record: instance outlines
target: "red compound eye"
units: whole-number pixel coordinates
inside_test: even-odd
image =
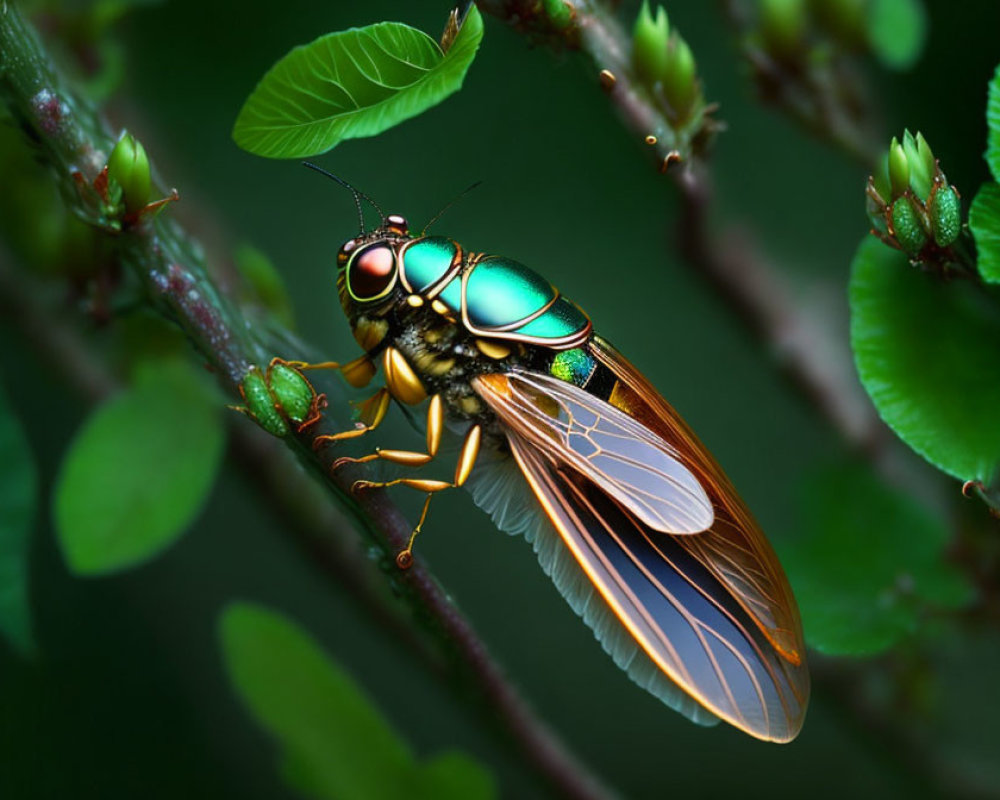
[[[396,273],[396,261],[393,249],[388,244],[380,243],[369,246],[356,254],[350,264],[348,278],[351,293],[356,299],[364,301],[376,299],[387,293],[394,281]]]

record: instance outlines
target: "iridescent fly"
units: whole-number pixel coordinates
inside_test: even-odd
[[[369,384],[381,365],[384,384],[362,407],[358,429],[316,438],[325,442],[357,437],[379,426],[392,399],[406,405],[426,405],[426,452],[380,449],[357,461],[383,460],[408,467],[422,466],[436,457],[446,426],[464,435],[452,481],[408,477],[357,486],[408,486],[427,494],[416,536],[435,493],[464,484],[501,529],[524,534],[538,555],[542,567],[619,666],[640,686],[696,722],[707,724],[720,718],[757,738],[781,742],[792,740],[801,728],[810,690],[798,609],[778,560],[753,518],[716,462],[667,402],[621,354],[593,331],[589,317],[541,276],[512,259],[472,252],[445,236],[411,235],[403,217],[383,214],[370,199],[332,175],[355,194],[362,231],[339,249],[337,284],[342,305],[364,356],[340,368],[354,386]],[[370,201],[382,218],[380,226],[365,231],[361,199]],[[409,546],[396,561],[405,569],[412,555]]]

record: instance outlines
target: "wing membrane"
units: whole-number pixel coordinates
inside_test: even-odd
[[[650,528],[667,533],[688,534],[704,531],[712,525],[714,517],[711,502],[695,475],[678,460],[676,451],[665,441],[628,415],[573,385],[543,374],[515,371],[504,375],[486,376],[476,379],[476,389],[508,425],[518,422],[525,438],[556,461],[568,462],[628,508]]]
[[[688,537],[667,536],[652,530],[572,467],[557,467],[515,433],[508,438],[515,458],[565,543],[619,621],[663,673],[709,711],[756,737],[785,742],[797,735],[804,711],[805,698],[799,693],[797,668],[781,657],[720,580],[681,545]]]
[[[740,604],[757,622],[774,647],[793,664],[803,663],[804,645],[796,603],[779,562],[756,522],[715,460],[669,404],[661,397],[636,368],[610,345],[599,337],[595,337],[588,346],[592,354],[613,372],[619,381],[609,401],[675,447],[683,464],[695,474],[710,496],[715,510],[715,520],[708,535],[690,538],[680,544],[727,585]],[[808,694],[808,676],[803,666],[802,675],[803,691]]]
[[[672,706],[697,719],[699,715],[683,708],[681,689],[705,709],[759,738],[788,742],[800,730],[810,692],[798,612],[782,569],[760,530],[714,460],[677,415],[634,368],[608,344],[596,338],[587,347],[618,379],[608,403],[549,376],[520,372],[476,377],[472,385],[501,420],[512,452],[536,499],[575,563],[597,591],[608,613],[593,615],[593,601],[579,611],[611,653],[628,652],[613,641],[627,635],[639,648],[631,665],[619,664],[631,673],[641,660],[664,677],[648,679],[652,691]],[[602,429],[595,419],[613,420],[614,433],[597,440],[614,455],[598,460],[583,441]],[[637,486],[634,469],[637,463],[658,476]],[[613,619],[620,633],[597,629],[592,619]],[[665,519],[688,535],[664,535]],[[701,505],[707,500],[710,516],[699,534],[694,528],[707,517]],[[648,498],[663,490],[670,500],[658,503]],[[657,459],[669,459],[669,471],[648,457],[655,452]],[[676,508],[694,508],[684,518]],[[613,444],[627,438],[628,447]]]

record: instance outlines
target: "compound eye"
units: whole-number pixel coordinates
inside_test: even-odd
[[[397,272],[395,254],[392,247],[384,243],[376,243],[358,251],[352,258],[348,270],[348,287],[352,296],[359,301],[369,301],[381,298],[388,293],[394,284]]]

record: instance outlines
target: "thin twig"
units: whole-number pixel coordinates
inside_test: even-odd
[[[488,649],[421,560],[417,559],[405,575],[393,570],[388,579],[433,638],[448,665],[448,686],[466,695],[469,689],[481,699],[479,710],[561,796],[576,798],[605,798],[608,793],[525,702],[490,655]],[[221,293],[209,277],[196,243],[176,224],[167,222],[135,227],[118,238],[117,258],[142,282],[154,307],[184,330],[231,397],[238,399],[237,388],[249,365],[267,357],[236,305]],[[91,183],[102,169],[112,143],[104,123],[94,110],[64,87],[35,36],[13,5],[0,4],[0,88],[13,114],[49,164],[72,209],[96,226],[102,225],[79,196],[79,186]],[[353,498],[349,489],[359,474],[355,469],[329,470],[329,457],[316,457],[309,446],[310,436],[288,439],[304,462],[336,491],[341,501],[355,514],[373,543],[388,557],[404,548],[412,527],[382,491],[373,491]],[[344,553],[330,542],[336,530],[318,531],[293,526],[333,581],[341,580],[333,565]],[[280,488],[271,480],[268,497],[273,503]],[[253,462],[267,461],[267,453],[255,453]]]
[[[670,166],[666,173],[674,178],[683,208],[677,225],[679,246],[688,266],[713,287],[758,340],[778,355],[781,368],[793,387],[807,398],[845,439],[877,461],[882,460],[884,444],[891,441],[850,372],[851,360],[838,336],[796,307],[792,292],[779,272],[754,254],[752,244],[743,241],[724,250],[720,243],[734,243],[734,235],[709,230],[710,187],[707,171],[698,162]],[[630,61],[630,40],[617,18],[599,3],[589,0],[566,0],[575,9],[574,26],[562,32],[568,45],[579,46],[592,61],[596,72],[607,69],[616,77],[607,94],[628,129],[640,141],[651,131],[670,127],[671,122],[637,85]],[[538,31],[545,21],[530,15],[537,5],[529,0],[481,0],[478,5],[519,28],[533,22],[532,31]],[[661,168],[670,158],[670,153],[656,150],[660,143],[650,148]],[[833,357],[815,358],[816,351]]]

